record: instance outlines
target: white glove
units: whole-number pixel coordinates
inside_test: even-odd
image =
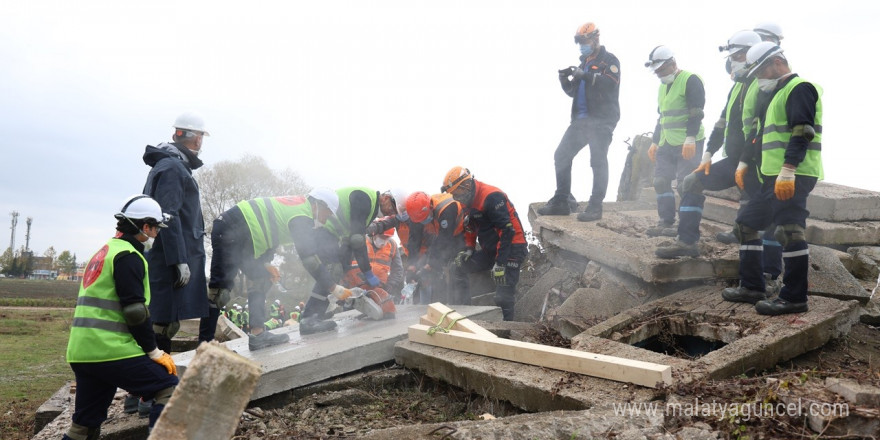
[[[347,289],[340,285],[336,285],[329,295],[327,297],[328,303],[329,303],[327,308],[326,313],[333,313],[338,307],[338,301],[343,301],[352,296],[353,290]]]
[[[165,353],[163,350],[156,348],[151,351],[151,352],[147,353],[147,354],[151,360],[156,360],[162,357]]]
[[[191,273],[188,264],[184,263],[180,263],[175,266],[177,271],[178,276],[174,286],[179,288],[185,286],[190,281]]]
[[[694,174],[702,171],[705,175],[709,175],[711,167],[711,163],[712,153],[708,152],[704,152],[701,161],[700,165],[695,169]]]

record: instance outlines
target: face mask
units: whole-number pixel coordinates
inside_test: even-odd
[[[745,66],[745,62],[731,61],[730,64],[732,79],[736,80],[740,80],[744,79],[746,75],[744,71]]]
[[[148,238],[144,243],[143,241],[144,248],[144,252],[149,251],[152,247],[154,243],[154,238],[152,237],[148,237]]]
[[[586,44],[588,45],[580,45],[580,51],[583,56],[588,56],[592,54],[593,53],[593,49],[592,45]]]
[[[374,247],[378,248],[382,248],[387,244],[388,240],[388,239],[384,237],[380,237],[376,236],[378,237],[373,238],[373,243]]]
[[[432,223],[433,219],[432,215],[429,215],[426,219],[421,222],[419,222],[423,225],[427,225]]]
[[[758,79],[758,85],[761,91],[766,92],[772,92],[776,87],[778,83],[778,78],[776,79]]]
[[[675,73],[673,73],[668,75],[660,77],[660,80],[662,84],[670,84],[674,81],[675,77]]]

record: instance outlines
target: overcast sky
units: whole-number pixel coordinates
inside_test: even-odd
[[[553,153],[569,121],[570,101],[558,85],[557,70],[577,63],[579,52],[571,37],[582,22],[595,21],[601,32],[601,43],[621,60],[621,118],[610,149],[611,176],[607,201],[614,201],[626,153],[625,140],[655,127],[657,79],[643,67],[650,50],[661,43],[673,48],[680,67],[702,75],[707,90],[706,127],[711,127],[723,108],[730,85],[718,47],[736,31],[770,19],[783,26],[785,52],[794,71],[824,87],[823,158],[828,182],[880,191],[875,119],[878,27],[879,5],[872,2],[797,2],[739,1],[734,8],[715,2],[669,0],[661,2],[388,1],[280,2],[162,1],[158,2],[0,0],[0,226],[0,248],[9,247],[10,211],[20,212],[15,247],[24,244],[25,218],[33,217],[30,248],[40,255],[49,247],[76,252],[79,262],[87,259],[113,232],[114,214],[128,195],[141,192],[149,168],[141,160],[145,145],[171,140],[173,119],[186,109],[203,113],[211,136],[204,139],[202,158],[207,165],[249,153],[265,157],[273,168],[291,167],[313,186],[365,185],[380,190],[396,186],[437,193],[447,170],[456,164],[471,168],[477,178],[507,191],[525,222],[528,203],[547,200],[554,192]],[[581,201],[589,197],[591,177],[587,150],[575,160],[573,192]]]

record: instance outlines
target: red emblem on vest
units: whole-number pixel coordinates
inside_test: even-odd
[[[103,269],[105,259],[109,250],[109,246],[105,244],[92,258],[86,268],[84,274],[82,284],[85,289],[96,281]]]
[[[295,206],[301,204],[305,202],[305,197],[301,196],[282,196],[278,197],[274,197],[277,201],[285,205],[291,206]]]

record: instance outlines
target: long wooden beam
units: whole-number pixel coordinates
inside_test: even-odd
[[[497,336],[491,332],[485,329],[444,304],[439,302],[429,304],[426,314],[420,317],[420,324],[431,326],[438,325],[440,318],[446,316],[440,326],[446,329],[453,320],[457,320],[451,329],[481,335],[491,338]]]
[[[410,341],[506,360],[566,371],[654,388],[658,383],[672,384],[671,366],[581,351],[568,349],[481,335],[452,329],[447,332],[437,331],[430,335],[428,333],[429,326],[418,324],[408,327],[408,336]]]

